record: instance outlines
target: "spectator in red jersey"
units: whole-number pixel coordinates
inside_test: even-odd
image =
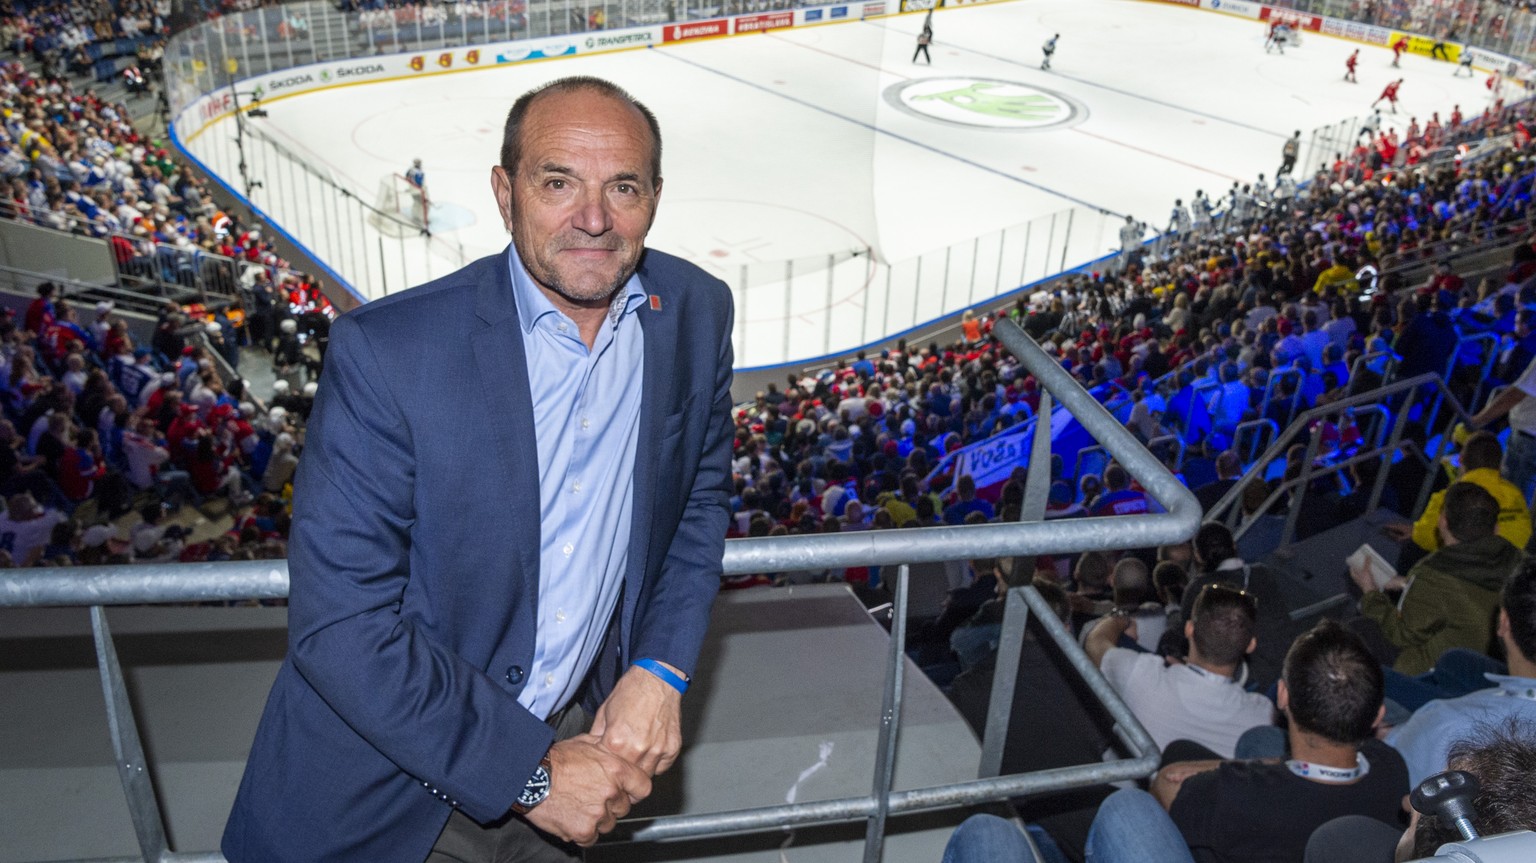
[[[37,297],[29,305],[24,316],[24,325],[26,329],[35,335],[41,336],[45,328],[53,322],[55,314],[53,299],[57,287],[51,282],[44,282],[36,288]]]
[[[86,428],[77,431],[59,459],[58,482],[62,495],[76,506],[91,497],[97,483],[107,477],[107,469],[97,434],[93,429]]]

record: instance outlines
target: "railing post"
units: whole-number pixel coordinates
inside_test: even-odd
[[[827,275],[826,298],[824,321],[824,330],[823,353],[831,353],[831,325],[836,265],[836,256],[832,254],[827,254]]]
[[[890,796],[893,780],[904,684],[907,606],[909,567],[902,564],[898,569],[892,612],[893,616],[872,794],[876,811],[867,823],[863,863],[879,863],[883,856],[884,829],[890,807]]]
[[[1058,271],[1064,271],[1066,268],[1066,262],[1070,246],[1070,242],[1075,214],[1075,208],[1068,210],[1068,217],[1062,249],[1062,253],[1060,262],[1058,266]]]
[[[784,301],[783,334],[783,355],[788,357],[790,348],[792,307],[792,296],[794,273],[793,259],[785,260]]]
[[[951,258],[953,246],[945,246],[945,259],[941,290],[941,300],[939,312],[940,317],[949,312],[947,296],[948,298],[949,281],[951,265]]]
[[[1014,586],[1008,591],[1005,601],[1005,611],[995,664],[986,725],[983,737],[981,758],[977,775],[979,779],[1001,776],[1001,767],[1011,715],[1023,642],[1026,636],[1029,609],[1023,598],[1021,586]]]
[[[125,681],[109,628],[104,607],[97,605],[90,608],[93,636],[117,768],[140,849],[146,862],[160,861],[167,850],[164,823],[135,720]]]

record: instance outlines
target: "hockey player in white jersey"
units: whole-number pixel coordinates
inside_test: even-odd
[[[1277,177],[1273,194],[1275,205],[1283,207],[1296,197],[1298,189],[1296,182],[1290,174]]]
[[[1119,231],[1122,252],[1129,254],[1140,246],[1146,229],[1146,224],[1136,221],[1132,215],[1127,215],[1124,224]]]
[[[1055,34],[1042,45],[1043,58],[1040,69],[1048,71],[1050,69],[1051,60],[1056,48],[1059,37],[1059,33]]]
[[[1251,193],[1254,200],[1261,208],[1266,207],[1271,203],[1272,199],[1271,191],[1266,182],[1264,174],[1260,173],[1256,181],[1251,187]]]
[[[1212,220],[1212,203],[1202,190],[1197,190],[1189,206],[1194,230],[1201,233],[1207,232],[1210,227]]]
[[[1192,226],[1190,214],[1183,204],[1182,199],[1176,199],[1170,215],[1170,220],[1166,232],[1180,234],[1189,232]]]

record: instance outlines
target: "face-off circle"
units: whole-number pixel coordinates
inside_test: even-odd
[[[1016,81],[966,76],[949,76],[917,79],[892,85],[885,90],[885,100],[900,110],[918,117],[951,125],[1001,131],[1035,131],[1074,125],[1087,117],[1087,108],[1074,99],[1061,93]]]

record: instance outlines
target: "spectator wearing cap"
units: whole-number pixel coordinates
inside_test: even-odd
[[[95,316],[89,327],[97,345],[105,348],[113,326],[111,314],[116,305],[110,300],[103,300],[95,303]]]
[[[283,431],[274,438],[271,457],[268,461],[262,474],[262,486],[268,493],[280,494],[291,480],[298,464],[298,455],[294,452],[295,440],[292,434]]]
[[[1159,654],[1115,646],[1122,635],[1139,642],[1136,615],[1121,611],[1101,619],[1086,635],[1085,650],[1161,748],[1180,738],[1196,742],[1218,757],[1229,758],[1235,753],[1239,737],[1251,728],[1270,724],[1272,705],[1264,696],[1245,691],[1237,679],[1244,658],[1256,649],[1257,605],[1252,596],[1221,583],[1203,589],[1194,606],[1194,616],[1184,627],[1190,646],[1186,663],[1168,665]]]

